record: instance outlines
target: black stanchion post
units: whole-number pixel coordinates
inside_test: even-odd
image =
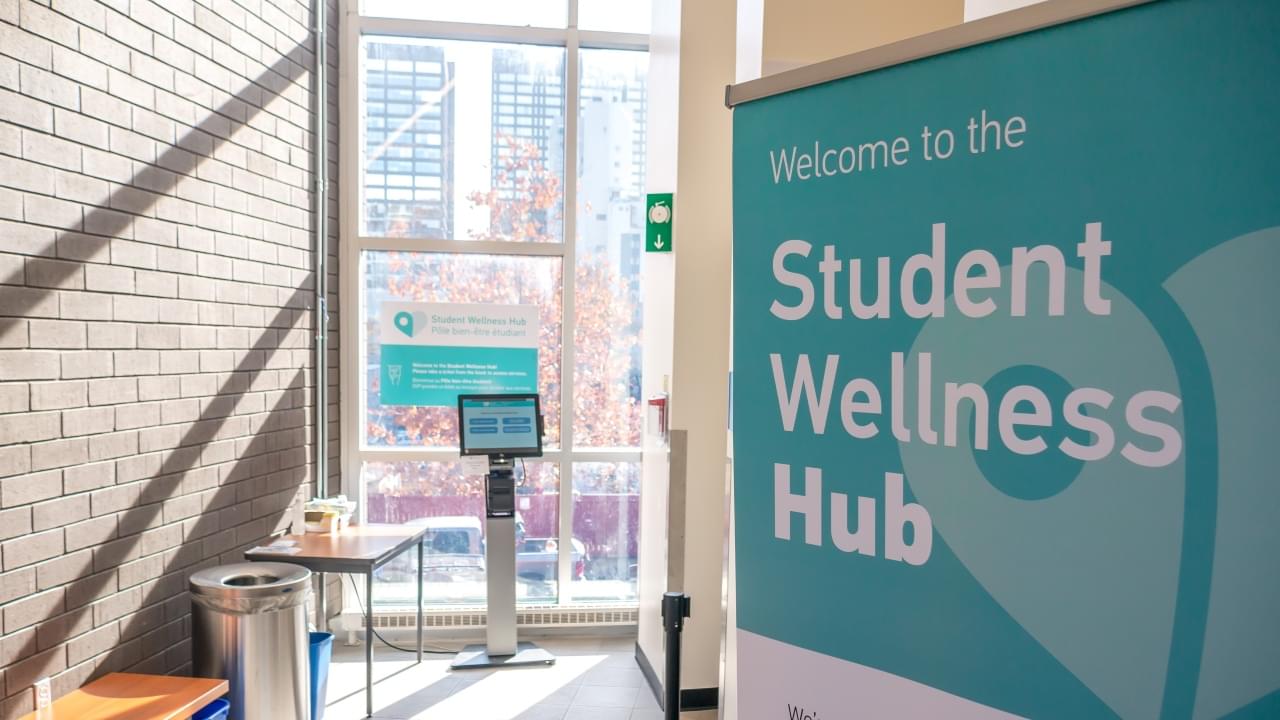
[[[666,720],[678,720],[680,711],[681,677],[681,636],[685,618],[689,617],[691,612],[690,598],[685,594],[677,592],[666,592],[663,597],[662,614],[666,636],[665,661],[665,695],[664,710]]]

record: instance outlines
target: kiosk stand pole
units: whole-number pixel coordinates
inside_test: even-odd
[[[487,597],[486,624],[486,645],[469,645],[459,652],[451,666],[455,669],[465,669],[554,664],[555,656],[530,642],[517,642],[515,548],[515,490],[514,474],[511,460],[498,456],[490,456],[489,473],[486,477],[486,503],[485,548]]]

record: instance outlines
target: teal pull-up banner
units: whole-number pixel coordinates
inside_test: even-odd
[[[1270,0],[1162,0],[747,103],[734,109],[734,444],[740,716],[744,718],[1198,718],[1280,716],[1280,463],[1275,438],[1280,412],[1280,4]]]

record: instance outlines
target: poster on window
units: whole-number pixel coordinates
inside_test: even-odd
[[[737,105],[733,131],[734,442],[739,705],[743,720],[869,718],[1280,718],[1280,531],[1275,432],[1280,423],[1280,282],[1280,44],[1280,4],[1272,0],[1167,0],[1130,8]]]
[[[510,393],[537,392],[538,344],[540,329],[539,309],[532,305],[469,304],[413,302],[386,302],[382,305],[380,321],[381,356],[380,360],[381,400],[384,405],[455,406],[459,394]]]

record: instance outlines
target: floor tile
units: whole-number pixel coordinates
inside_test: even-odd
[[[595,707],[574,705],[570,707],[563,720],[630,720],[631,709],[627,708]]]
[[[573,703],[574,706],[632,708],[638,693],[638,688],[599,686],[582,685],[578,691]]]
[[[449,666],[453,656],[427,656],[422,663],[415,662],[415,656],[378,646],[374,671],[374,718],[385,720],[648,720],[658,707],[634,659],[634,638],[603,638],[551,638],[538,643],[558,656],[555,665],[497,670],[452,671]],[[338,645],[334,649],[327,692],[326,720],[359,720],[365,717],[365,671],[363,647]]]

